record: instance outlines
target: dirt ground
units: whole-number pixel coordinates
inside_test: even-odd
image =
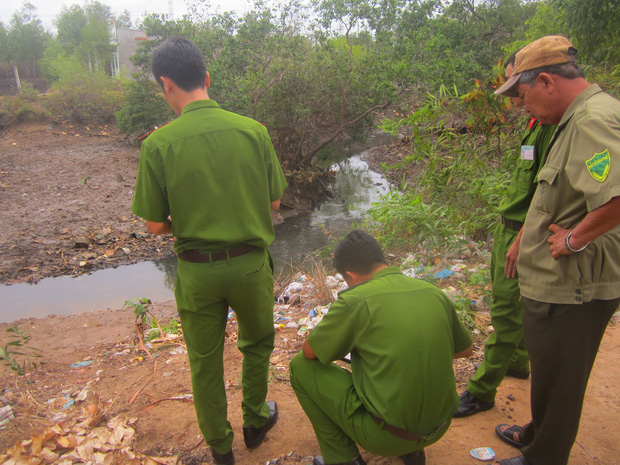
[[[211,463],[208,450],[200,436],[193,409],[187,356],[178,341],[155,343],[146,352],[139,349],[133,313],[129,309],[101,310],[71,316],[21,320],[0,325],[0,342],[3,348],[9,339],[8,327],[16,326],[31,338],[27,346],[40,349],[38,370],[23,378],[4,366],[0,367],[0,409],[8,407],[14,417],[0,426],[0,458],[5,450],[55,425],[70,425],[85,417],[110,424],[112,419],[121,419],[136,432],[129,443],[132,452],[149,456],[171,457],[183,464]],[[78,128],[65,125],[29,125],[11,129],[0,136],[0,254],[0,283],[35,282],[47,276],[75,275],[97,269],[171,255],[170,240],[148,236],[142,223],[129,212],[139,153],[138,148],[125,145],[110,127]],[[233,447],[238,464],[308,464],[319,449],[310,424],[299,405],[288,382],[288,362],[300,349],[304,338],[295,327],[278,326],[276,349],[272,356],[269,398],[278,401],[281,417],[263,445],[251,451],[244,447],[241,431],[240,355],[236,347],[236,326],[231,319],[225,350],[225,374],[229,405],[229,418],[236,434]],[[569,465],[620,464],[620,325],[616,319],[607,330],[590,381],[579,435]],[[469,418],[455,419],[445,437],[427,450],[427,464],[478,464],[468,451],[477,447],[491,447],[500,459],[514,456],[519,452],[497,439],[492,428],[498,423],[525,423],[529,418],[529,380],[506,378],[500,387],[494,409]],[[485,336],[477,335],[475,358],[454,363],[460,392],[463,388],[481,354]],[[306,316],[316,303],[310,295],[294,305],[276,308],[276,312],[294,321]],[[174,301],[152,303],[151,311],[166,325],[176,314]],[[399,464],[398,458],[383,458],[361,451],[368,464]],[[82,427],[82,437],[95,430],[93,421]],[[96,463],[125,463],[117,457]]]

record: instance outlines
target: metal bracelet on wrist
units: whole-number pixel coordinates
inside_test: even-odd
[[[590,242],[587,242],[585,245],[578,249],[574,249],[571,247],[569,242],[573,232],[573,230],[570,230],[565,239],[565,245],[568,251],[572,253],[578,253],[586,249]]]

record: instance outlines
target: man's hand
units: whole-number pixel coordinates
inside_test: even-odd
[[[551,224],[548,229],[553,233],[547,240],[548,243],[550,243],[550,250],[553,258],[556,259],[563,255],[568,255],[572,253],[566,248],[566,237],[570,231],[559,226],[555,224]]]
[[[163,223],[147,221],[146,222],[147,229],[153,234],[158,235],[171,233],[171,222],[169,217]]]
[[[317,359],[317,356],[308,342],[307,338],[303,344],[303,354],[305,358],[310,359]]]
[[[454,354],[453,358],[455,359],[462,358],[466,358],[470,357],[473,353],[473,344],[466,349],[460,352]]]
[[[515,278],[517,275],[517,261],[519,253],[520,242],[523,230],[523,227],[522,227],[510,248],[507,253],[505,259],[505,273],[508,278]]]

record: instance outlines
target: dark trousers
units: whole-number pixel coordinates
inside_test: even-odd
[[[521,449],[524,456],[534,465],[566,465],[578,431],[584,396],[592,367],[607,325],[620,303],[620,299],[606,301],[596,300],[579,305],[551,304],[536,301],[523,297],[523,327],[526,346],[530,356],[531,370],[531,400],[532,422],[525,426],[523,440],[527,445]]]

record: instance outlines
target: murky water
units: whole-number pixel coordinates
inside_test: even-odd
[[[97,309],[122,307],[125,301],[145,297],[155,301],[166,301],[174,298],[173,291],[176,262],[174,258],[107,269],[74,278],[69,277],[47,278],[36,284],[17,284],[9,286],[0,286],[0,322],[10,322],[22,318],[34,317],[41,318],[53,314],[67,315]],[[341,237],[350,225],[361,220],[362,214],[388,190],[388,183],[382,175],[369,171],[368,166],[359,156],[355,156],[334,166],[338,174],[332,186],[334,197],[323,204],[312,214],[297,216],[276,227],[276,239],[269,250],[273,258],[277,273],[286,273],[300,265],[308,254],[326,246],[332,237]]]

